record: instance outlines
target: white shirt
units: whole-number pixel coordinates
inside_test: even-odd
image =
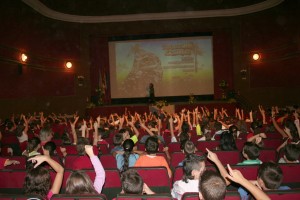
[[[177,198],[179,200],[181,199],[184,193],[189,192],[199,192],[198,185],[199,187],[199,180],[188,180],[188,183],[183,182],[185,181],[179,180],[173,184],[173,190],[172,188],[171,193],[173,198]]]

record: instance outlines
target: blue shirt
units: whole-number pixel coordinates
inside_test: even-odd
[[[239,195],[240,193],[241,200],[248,200],[251,196],[249,192],[244,188],[243,187],[239,187],[238,189]],[[290,190],[291,188],[287,186],[281,186],[276,190]]]
[[[124,164],[124,158],[123,154],[117,154],[116,156],[117,168],[120,170],[122,170],[122,168]],[[129,167],[133,167],[136,161],[139,157],[139,155],[137,154],[130,154],[129,159],[129,164],[128,162]]]

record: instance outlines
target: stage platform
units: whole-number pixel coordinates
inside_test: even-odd
[[[148,104],[128,104],[124,105],[107,105],[99,106],[92,108],[86,109],[86,115],[94,118],[100,115],[101,117],[105,116],[109,117],[108,116],[113,113],[117,113],[119,115],[123,115],[126,109],[131,112],[130,113],[134,114],[136,112],[142,114],[146,112],[148,113],[151,109],[152,111],[154,105]],[[207,107],[211,112],[215,108],[219,109],[223,108],[226,109],[228,114],[230,115],[234,115],[235,113],[235,108],[237,107],[237,103],[230,103],[226,101],[205,101],[201,102],[198,102],[191,104],[184,102],[169,103],[169,105],[173,107],[174,106],[175,107],[170,110],[174,109],[177,114],[179,112],[184,108],[191,110],[194,109],[198,106],[199,108],[204,106]]]

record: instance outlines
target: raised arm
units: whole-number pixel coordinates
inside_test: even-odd
[[[231,182],[225,177],[228,177],[228,173],[227,171],[221,162],[218,158],[218,157],[215,153],[211,151],[206,148],[206,149],[208,153],[207,158],[213,162],[217,167],[220,172],[221,176],[225,179],[226,183],[226,185],[229,185]]]
[[[31,158],[27,161],[31,161],[35,163],[34,168],[35,168],[41,164],[41,163],[46,162],[47,162],[56,173],[55,179],[54,179],[51,190],[53,194],[58,194],[60,190],[62,183],[64,173],[64,169],[59,163],[52,159],[51,158],[51,157],[43,155],[38,155],[36,156]]]
[[[105,181],[105,172],[103,167],[99,159],[95,154],[94,156],[93,147],[90,145],[85,145],[85,151],[88,156],[89,156],[95,171],[96,175],[94,182],[94,187],[96,191],[100,194]]]
[[[258,106],[260,112],[262,116],[262,118],[263,124],[267,124],[266,120],[265,111],[261,105]]]
[[[284,131],[284,130],[280,128],[276,120],[275,119],[275,110],[272,110],[272,115],[271,117],[273,125],[277,131],[281,134],[283,138],[288,137],[291,139],[292,139],[292,136]]]
[[[227,178],[241,185],[249,191],[256,200],[270,200],[270,199],[265,192],[264,192],[256,186],[246,179],[243,176],[240,171],[236,170],[232,170],[229,164],[227,165],[229,172]]]

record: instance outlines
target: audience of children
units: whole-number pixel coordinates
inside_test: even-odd
[[[148,114],[140,115],[136,113],[132,116],[126,112],[124,116],[112,115],[109,119],[97,117],[95,122],[91,119],[87,120],[81,119],[76,115],[67,118],[60,116],[66,131],[60,136],[68,138],[69,143],[76,144],[78,155],[78,159],[72,164],[74,170],[95,168],[96,178],[93,184],[88,175],[81,171],[74,171],[67,180],[66,194],[96,194],[101,192],[105,179],[105,172],[100,161],[94,154],[91,144],[95,146],[103,142],[111,147],[111,153],[115,155],[118,168],[121,172],[122,192],[128,194],[150,194],[154,193],[143,181],[136,171],[131,167],[143,167],[162,166],[166,167],[170,178],[173,174],[169,166],[168,160],[161,156],[157,156],[159,141],[167,145],[164,134],[171,133],[170,142],[180,141],[186,157],[182,164],[184,174],[183,179],[175,182],[171,191],[173,197],[179,199],[186,192],[199,192],[200,199],[223,199],[226,194],[226,186],[234,182],[242,186],[238,190],[243,198],[248,198],[250,194],[257,199],[270,199],[263,191],[270,189],[285,190],[290,188],[281,185],[283,174],[278,164],[270,162],[263,163],[259,160],[260,148],[264,147],[263,139],[268,137],[262,130],[262,126],[273,125],[276,131],[281,134],[282,138],[286,138],[278,149],[279,152],[283,151],[283,157],[279,159],[278,163],[299,163],[300,150],[298,145],[300,132],[298,112],[285,113],[281,115],[276,106],[268,113],[259,105],[261,117],[255,116],[250,111],[248,119],[244,115],[243,110],[236,109],[236,118],[228,115],[224,108],[218,113],[216,109],[211,113],[207,108],[196,109],[191,112],[185,109],[179,114],[169,115],[162,111],[160,115]],[[17,155],[22,143],[26,142],[27,146],[23,154],[29,157],[29,162],[34,162],[35,167],[28,170],[24,185],[26,194],[37,194],[49,199],[54,194],[59,193],[62,184],[63,168],[60,164],[50,158],[57,155],[55,146],[64,147],[56,144],[53,140],[54,133],[51,127],[51,122],[57,121],[58,116],[45,117],[43,113],[35,116],[28,116],[20,115],[20,120],[8,120],[1,134],[0,141],[5,147],[10,146],[12,155]],[[248,138],[241,153],[245,160],[237,165],[259,165],[257,180],[247,181],[238,170],[232,170],[229,165],[225,170],[224,163],[220,162],[215,153],[208,150],[207,158],[211,160],[217,167],[220,172],[205,171],[205,160],[195,154],[196,149],[194,143],[204,134],[206,140],[217,140],[214,134],[221,130],[219,150],[237,150],[236,139]],[[57,174],[52,185],[48,169],[41,166],[43,162],[48,163]],[[12,164],[18,164],[18,161],[0,158],[0,168]],[[145,142],[146,156],[140,151],[136,151],[137,142]],[[114,145],[110,144],[104,140],[103,135],[113,138]],[[251,126],[247,133],[244,129],[247,123]],[[149,135],[140,134],[143,130]],[[62,155],[69,156],[65,150]],[[204,128],[198,131],[200,125]]]

